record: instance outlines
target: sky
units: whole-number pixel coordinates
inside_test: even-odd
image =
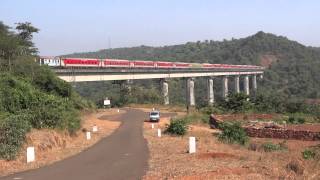
[[[208,0],[93,0],[0,0],[0,21],[14,28],[16,22],[30,22],[36,27],[40,29],[39,33],[34,36],[34,41],[39,50],[39,54],[51,56],[80,52],[96,51],[101,49],[138,46],[142,45],[157,46],[172,45],[201,40],[218,40],[247,37],[261,31],[282,35],[306,45],[320,47],[320,0]]]

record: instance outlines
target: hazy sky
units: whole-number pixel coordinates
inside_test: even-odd
[[[23,22],[28,21],[41,30],[33,39],[40,51],[40,55],[58,55],[75,52],[94,51],[111,47],[127,47],[145,45],[157,46],[179,44],[187,42],[207,39],[218,40],[245,37],[253,34],[260,30],[286,36],[291,39],[310,46],[320,46],[320,0],[314,0],[198,0],[84,0],[0,0],[0,21],[13,27],[15,22]]]

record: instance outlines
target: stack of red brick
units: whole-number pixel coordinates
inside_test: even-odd
[[[305,140],[310,141],[315,141],[320,140],[320,132],[307,131],[301,130],[297,130],[278,128],[265,128],[249,127],[245,127],[245,130],[248,136],[252,137],[269,138],[289,139]]]

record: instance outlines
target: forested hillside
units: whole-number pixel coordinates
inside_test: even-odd
[[[128,48],[121,48],[101,50],[96,52],[77,53],[66,56],[78,57],[99,58],[113,58],[134,59],[155,60],[178,61],[190,62],[207,63],[249,64],[262,65],[267,68],[262,85],[259,82],[261,91],[268,92],[274,91],[284,96],[294,98],[309,98],[314,99],[320,97],[320,52],[319,48],[307,47],[297,42],[289,40],[285,37],[262,32],[259,32],[254,35],[246,38],[218,41],[208,40],[200,42],[189,42],[185,44],[179,45],[159,47],[154,47],[144,46]]]
[[[76,132],[80,127],[80,117],[79,110],[90,107],[91,103],[84,100],[78,95],[68,83],[58,79],[54,73],[48,67],[40,66],[34,61],[37,53],[37,49],[34,45],[32,41],[33,34],[38,32],[38,29],[34,27],[29,23],[18,23],[14,30],[0,22],[0,159],[13,159],[19,151],[24,142],[26,133],[32,128],[50,128],[64,130],[72,134]]]

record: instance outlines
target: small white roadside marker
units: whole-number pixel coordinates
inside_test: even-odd
[[[91,133],[90,132],[86,132],[86,139],[89,140],[91,139]]]
[[[118,108],[117,112],[119,113],[120,111]]]
[[[158,129],[157,133],[158,131],[158,137],[161,137],[161,129]]]
[[[189,137],[189,154],[197,152],[196,151],[196,142],[195,137]]]
[[[98,130],[98,128],[95,124],[92,128],[93,133],[94,132],[97,132]]]
[[[27,150],[27,163],[29,163],[35,161],[35,152],[34,147],[28,147]]]
[[[152,129],[154,129],[154,124],[151,124]]]

